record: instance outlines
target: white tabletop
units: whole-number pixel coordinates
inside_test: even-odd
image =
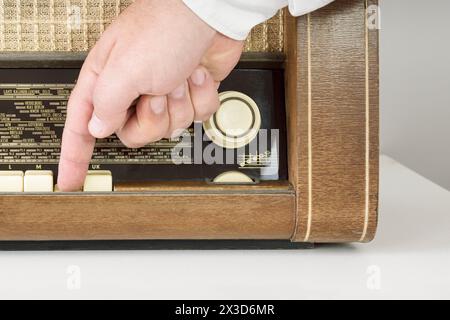
[[[450,298],[450,192],[442,188],[386,157],[382,157],[381,166],[380,225],[377,239],[370,244],[320,246],[313,250],[255,251],[194,251],[58,252],[0,252],[0,298],[75,298],[198,299],[288,299],[323,298]]]

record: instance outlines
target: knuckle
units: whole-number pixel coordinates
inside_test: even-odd
[[[187,113],[179,112],[181,113],[175,112],[177,113],[172,114],[172,126],[178,128],[186,128],[190,126],[194,120],[195,115],[194,112]]]
[[[122,142],[127,148],[134,149],[141,148],[153,142],[158,141],[164,138],[166,131],[163,127],[159,127],[151,131],[149,130],[145,131],[141,129],[139,134],[132,136],[124,135],[120,137]]]
[[[180,124],[180,129],[185,129],[189,127],[192,123],[194,120],[193,116],[192,118],[187,119]]]
[[[196,114],[196,118],[200,120],[208,120],[212,113],[209,111],[205,109],[201,109],[201,108],[197,110]]]
[[[211,104],[209,105],[201,106],[196,109],[196,118],[200,120],[205,121],[209,119],[218,109],[218,105]]]
[[[141,141],[139,141],[133,137],[130,136],[125,134],[120,134],[119,137],[121,141],[124,146],[130,149],[134,149],[142,147],[143,145]]]
[[[150,138],[150,142],[158,141],[164,138],[168,130],[168,124],[164,125],[162,125],[157,127],[154,132],[151,136]]]
[[[137,149],[142,147],[146,145],[143,143],[139,143],[135,141],[122,141],[122,142],[127,148],[132,149]]]

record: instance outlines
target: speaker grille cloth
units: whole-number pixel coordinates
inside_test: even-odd
[[[133,0],[0,0],[0,51],[71,51],[75,52],[88,51],[95,43],[105,29]],[[269,21],[254,28],[246,42],[245,51],[250,52],[283,52],[284,44],[283,30],[284,22],[284,15],[281,10],[276,16]]]

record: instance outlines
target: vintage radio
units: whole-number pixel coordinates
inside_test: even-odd
[[[268,22],[255,28],[248,39],[240,63],[220,88],[221,107],[216,114],[203,124],[195,124],[176,138],[159,141],[140,149],[126,149],[115,136],[98,141],[83,191],[64,194],[55,189],[61,137],[64,124],[67,100],[76,80],[85,55],[108,25],[131,1],[103,0],[38,2],[23,0],[2,2],[0,30],[0,241],[20,243],[46,241],[88,241],[93,244],[100,241],[153,240],[236,240],[279,241],[283,243],[366,242],[374,238],[377,221],[378,172],[378,32],[368,24],[377,1],[370,0],[339,0],[320,10],[296,19],[282,11]],[[78,14],[77,27],[73,28],[68,22],[73,14]]]

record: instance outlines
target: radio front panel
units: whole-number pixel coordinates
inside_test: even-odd
[[[116,136],[97,140],[90,167],[90,174],[110,172],[114,184],[186,180],[214,182],[223,181],[223,174],[232,173],[228,177],[239,177],[234,181],[255,183],[266,180],[287,180],[286,121],[284,99],[284,77],[282,69],[237,68],[220,86],[221,108],[207,123],[196,123],[176,137],[155,142],[139,149],[131,149],[124,146]],[[79,73],[79,68],[60,68],[0,68],[0,164],[1,180],[7,180],[21,172],[50,172],[56,184],[61,141],[65,120],[67,103]]]

